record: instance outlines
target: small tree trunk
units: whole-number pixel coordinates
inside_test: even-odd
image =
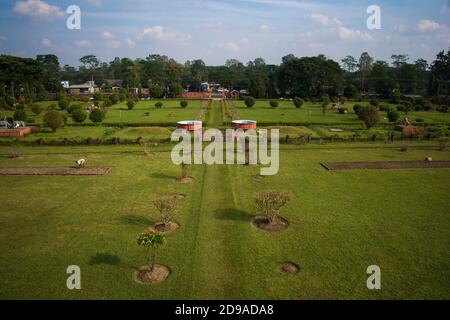
[[[151,249],[150,256],[150,270],[152,274],[154,270],[154,268],[156,257],[156,251],[155,249]]]

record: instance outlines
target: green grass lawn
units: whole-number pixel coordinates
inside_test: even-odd
[[[194,166],[189,173],[196,179],[193,185],[179,185],[172,180],[181,172],[170,160],[170,146],[154,148],[155,157],[144,157],[142,148],[134,146],[48,147],[21,147],[22,158],[12,159],[5,157],[15,147],[0,147],[0,167],[45,166],[70,166],[80,156],[87,157],[89,166],[112,166],[112,173],[103,177],[0,177],[2,188],[0,195],[0,276],[1,282],[0,299],[304,299],[449,299],[450,224],[449,213],[450,169],[372,170],[329,172],[320,166],[319,162],[334,161],[422,160],[428,155],[437,160],[450,160],[450,152],[435,152],[435,146],[427,143],[414,143],[408,152],[399,152],[399,144],[350,144],[315,146],[287,146],[282,148],[280,170],[278,175],[259,180],[253,178],[259,171],[259,167],[239,166]],[[150,201],[162,194],[181,193],[188,196],[175,218],[181,226],[178,232],[169,236],[166,246],[158,253],[157,261],[171,267],[172,273],[166,282],[153,286],[141,286],[132,280],[133,271],[145,263],[144,251],[136,243],[137,235],[160,218]],[[254,192],[272,190],[290,190],[293,199],[281,214],[290,221],[290,229],[278,234],[269,234],[252,229],[249,222],[256,213],[252,199]],[[382,291],[370,291],[366,288],[367,266],[377,264],[382,269]],[[66,268],[70,265],[80,265],[82,278],[82,291],[71,291],[66,288]],[[277,263],[291,261],[300,265],[300,274],[292,276],[284,275],[277,271]]]
[[[137,124],[141,123],[150,124],[154,123],[155,124],[176,124],[176,122],[183,120],[192,120],[196,118],[200,110],[201,102],[200,100],[188,100],[189,104],[187,108],[180,108],[180,100],[163,100],[155,100],[139,101],[132,110],[128,110],[125,102],[117,104],[109,108],[107,115],[103,123],[112,124],[121,123],[125,124],[130,123]],[[33,124],[42,124],[45,111],[50,105],[55,104],[57,105],[57,101],[47,101],[43,102],[39,102],[45,110],[37,116],[33,114],[28,106],[25,111],[27,112],[29,118],[34,120]],[[159,101],[163,102],[163,107],[159,109],[155,108],[155,103]],[[73,121],[66,111],[60,111],[68,115],[68,124],[73,124]],[[14,112],[9,111],[5,113],[8,116],[12,116]],[[88,124],[92,124],[91,120],[87,119],[83,123]],[[86,104],[88,103],[76,102],[72,102],[71,104]]]
[[[305,103],[300,109],[296,109],[291,101],[280,101],[278,108],[272,108],[269,103],[269,100],[257,100],[252,108],[245,107],[244,101],[232,101],[237,109],[240,118],[243,119],[257,120],[260,124],[270,123],[311,124],[321,124],[328,125],[333,124],[348,125],[363,124],[354,113],[353,108],[354,104],[368,105],[368,102],[346,102],[345,105],[349,112],[348,114],[339,114],[337,111],[329,109],[324,116],[320,104]],[[430,111],[426,112],[412,112],[407,115],[402,115],[408,117],[413,121],[418,118],[423,119],[425,123],[450,123],[450,116],[436,111]],[[387,112],[380,112],[381,124],[388,124]]]
[[[167,123],[176,125],[176,122],[184,120],[195,120],[200,110],[201,102],[202,101],[198,100],[189,101],[189,106],[184,109],[180,107],[180,100],[152,100],[150,101],[141,101],[136,105],[134,109],[130,110],[127,109],[126,103],[122,103],[112,106],[109,110],[106,118],[104,122],[109,123]],[[157,101],[160,101],[164,104],[162,108],[158,109],[154,106]]]

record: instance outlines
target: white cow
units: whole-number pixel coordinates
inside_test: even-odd
[[[84,168],[86,163],[86,160],[84,159],[80,159],[76,161],[76,163],[79,169],[80,168]]]

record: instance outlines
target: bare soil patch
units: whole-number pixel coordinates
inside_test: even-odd
[[[154,264],[152,272],[151,265],[147,265],[143,266],[133,274],[134,280],[138,283],[146,285],[150,285],[157,284],[162,282],[168,278],[171,272],[169,267],[162,265]]]
[[[297,274],[299,271],[299,267],[297,264],[290,262],[285,262],[278,265],[278,270],[282,272],[282,273],[293,274]]]
[[[154,232],[166,235],[169,234],[176,232],[180,227],[181,226],[177,223],[173,221],[172,221],[165,223],[163,222],[159,222],[155,224],[146,231]]]
[[[111,170],[111,168],[75,168],[71,167],[51,168],[33,168],[0,168],[0,175],[25,175],[48,176],[89,176],[93,175],[102,176],[108,174]]]
[[[185,177],[187,178],[177,178],[174,180],[178,183],[183,184],[190,184],[194,182],[194,178],[190,177]]]
[[[450,168],[450,161],[388,161],[384,162],[343,162],[325,163],[321,163],[322,166],[328,170],[350,170],[373,169],[403,169],[436,168]]]
[[[251,225],[255,228],[259,230],[263,230],[264,231],[273,233],[282,231],[288,228],[289,226],[289,222],[285,219],[281,217],[277,217],[272,221],[266,216],[256,216],[258,217],[254,217],[251,221]]]
[[[254,179],[258,181],[264,180],[265,178],[265,176],[261,175],[257,175],[253,176]]]

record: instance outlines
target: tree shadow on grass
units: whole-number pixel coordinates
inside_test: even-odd
[[[153,178],[162,179],[168,179],[173,180],[177,178],[177,177],[172,176],[162,173],[153,173],[152,176]]]
[[[122,269],[137,269],[138,267],[139,266],[132,265],[125,262],[122,262],[120,258],[118,256],[107,253],[98,253],[90,257],[89,261],[89,265],[93,266],[102,265],[116,266]]]
[[[119,218],[122,223],[132,225],[141,226],[149,226],[153,225],[153,222],[149,219],[145,217],[137,215],[124,215]]]
[[[89,264],[92,265],[99,265],[103,264],[110,265],[119,265],[121,262],[120,258],[114,255],[107,253],[98,253],[95,255],[90,257]]]
[[[215,211],[215,216],[217,219],[224,220],[241,221],[250,222],[254,215],[248,213],[234,208],[230,208],[228,209],[219,209]]]

